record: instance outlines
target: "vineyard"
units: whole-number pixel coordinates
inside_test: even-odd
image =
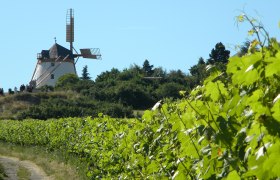
[[[280,126],[280,45],[275,39],[270,39],[268,45],[256,50],[252,50],[242,57],[234,56],[229,59],[226,72],[221,72],[213,66],[207,66],[210,75],[204,82],[202,86],[198,86],[187,95],[185,91],[180,92],[182,99],[175,102],[165,102],[161,108],[155,111],[146,111],[141,119],[119,119],[111,118],[100,113],[98,118],[70,118],[42,121],[34,120],[14,121],[10,120],[0,121],[0,140],[25,145],[37,145],[44,146],[49,149],[59,149],[65,152],[69,156],[75,154],[83,161],[87,162],[88,169],[87,176],[92,179],[211,179],[275,179],[280,177],[280,164],[279,160],[280,144],[279,138]],[[254,40],[255,46],[261,42]]]

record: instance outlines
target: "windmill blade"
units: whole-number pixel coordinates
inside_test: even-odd
[[[79,56],[78,56],[74,64],[76,65],[77,61],[78,63],[79,57]]]
[[[86,48],[84,49],[80,49],[81,55],[83,58],[96,59],[100,60],[101,58],[100,49],[98,48]]]

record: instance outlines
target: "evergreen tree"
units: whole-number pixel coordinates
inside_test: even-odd
[[[248,52],[250,45],[250,41],[248,40],[246,40],[240,48],[240,50],[237,54],[237,56],[241,57],[247,53],[248,53]]]
[[[88,66],[86,66],[88,65],[84,66],[82,71],[82,75],[81,79],[84,80],[90,80],[91,78],[89,75],[88,70]]]
[[[3,96],[4,95],[4,91],[3,88],[0,88],[0,96]]]
[[[143,68],[142,68],[146,76],[149,76],[153,74],[153,67],[155,66],[151,65],[150,65],[149,61],[146,59],[143,64]]]
[[[23,92],[26,88],[24,84],[23,83],[20,87],[20,92]]]
[[[15,91],[12,91],[11,87],[10,89],[9,87],[8,92],[10,95],[15,93],[13,92]]]
[[[194,85],[198,85],[202,83],[200,82],[204,82],[202,81],[207,77],[209,73],[207,73],[206,69],[206,65],[204,59],[201,57],[200,57],[198,62],[197,65],[192,66],[189,70],[189,71],[192,76],[192,78],[188,80],[191,80]]]
[[[198,63],[199,64],[205,64],[205,62],[203,58],[201,57],[200,56]]]
[[[226,64],[228,61],[230,55],[230,51],[225,49],[225,47],[221,42],[216,44],[214,50],[213,48],[210,55],[209,53],[209,58],[207,63],[210,64],[221,63]]]

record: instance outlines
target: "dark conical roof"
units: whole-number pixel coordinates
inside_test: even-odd
[[[54,59],[59,57],[60,56],[61,58],[65,58],[68,54],[70,56],[67,58],[73,59],[73,57],[74,57],[72,52],[68,49],[56,43],[49,49],[49,58]]]

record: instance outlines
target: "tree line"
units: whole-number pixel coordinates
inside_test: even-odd
[[[182,90],[188,92],[202,82],[206,78],[208,74],[206,66],[214,65],[220,69],[224,69],[230,55],[230,51],[226,50],[222,43],[218,43],[212,51],[211,51],[209,59],[206,61],[202,58],[199,59],[198,63],[189,69],[190,74],[187,74],[180,70],[172,70],[168,72],[161,67],[155,67],[147,60],[144,61],[142,66],[137,65],[133,65],[121,71],[115,68],[113,68],[109,71],[102,72],[94,81],[91,80],[86,66],[83,70],[82,77],[80,78],[72,74],[66,75],[59,79],[55,87],[55,90],[71,90],[93,99],[100,101],[119,103],[125,106],[129,106],[133,109],[142,110],[149,108],[160,99],[169,98],[175,99],[180,98],[179,91]]]

